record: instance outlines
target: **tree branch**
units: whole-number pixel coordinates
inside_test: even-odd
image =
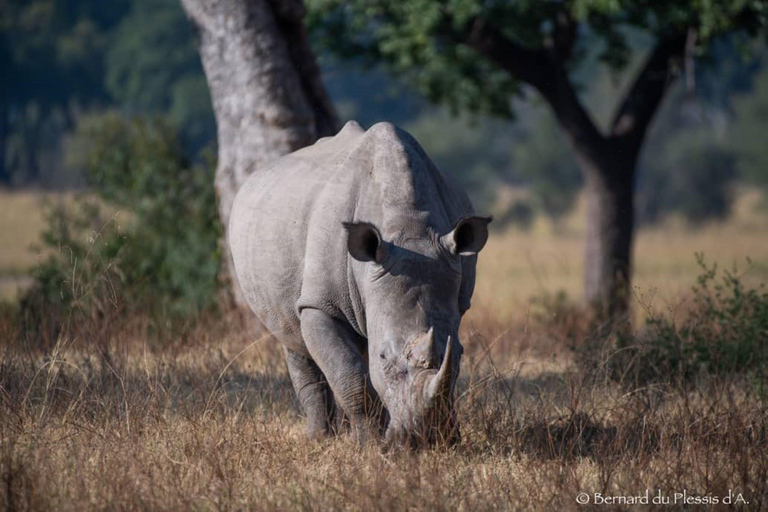
[[[630,151],[636,155],[639,151],[649,125],[660,105],[669,86],[675,78],[675,67],[677,63],[684,55],[687,37],[682,33],[662,39],[658,42],[619,108],[611,125],[610,138],[620,142]]]
[[[306,10],[301,0],[267,0],[274,12],[276,21],[286,41],[288,52],[305,94],[314,112],[316,137],[334,136],[341,127],[341,123],[321,80],[321,72],[311,48],[303,20]]]
[[[476,18],[468,24],[468,28],[463,35],[463,42],[494,63],[518,79],[538,89],[547,81],[547,72],[542,69],[542,63],[547,59],[544,51],[525,47],[511,40],[482,18]]]
[[[561,31],[558,35],[561,42],[548,48],[538,49],[527,48],[511,40],[485,20],[478,18],[469,23],[463,42],[519,80],[532,86],[539,91],[552,108],[560,125],[580,155],[596,162],[600,157],[605,139],[581,103],[571,83],[562,60],[571,52],[567,47],[569,37]]]
[[[561,9],[555,15],[553,28],[551,34],[545,39],[545,44],[555,52],[563,63],[568,62],[573,54],[573,50],[577,35],[577,24],[567,9]]]

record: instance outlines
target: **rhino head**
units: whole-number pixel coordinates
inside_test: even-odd
[[[469,306],[469,298],[461,287],[468,287],[470,296],[474,281],[474,257],[487,242],[490,218],[473,216],[461,219],[449,233],[439,234],[430,228],[421,231],[421,236],[399,236],[386,241],[377,227],[369,222],[344,223],[348,236],[348,251],[354,261],[353,272],[365,315],[365,328],[368,341],[369,370],[372,384],[387,409],[389,420],[385,436],[388,443],[415,447],[441,441],[454,442],[458,440],[458,426],[455,417],[453,391],[458,378],[463,348],[458,337],[459,325],[463,314]],[[461,263],[463,258],[472,258],[472,275],[464,276],[467,267]]]

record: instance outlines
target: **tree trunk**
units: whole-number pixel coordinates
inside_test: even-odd
[[[310,48],[302,22],[305,11],[300,0],[182,0],[182,4],[199,34],[199,50],[209,87],[217,124],[218,162],[215,181],[222,224],[227,232],[230,213],[237,189],[253,171],[286,154],[312,143],[319,137],[335,134],[339,126],[339,122],[320,80],[320,72]],[[237,305],[244,306],[244,301],[235,277],[226,240],[223,246],[224,263],[223,270]]]
[[[6,157],[6,143],[8,136],[9,129],[8,110],[8,105],[3,101],[0,105],[0,186],[10,186],[11,182],[11,176],[9,167],[7,166]]]
[[[624,163],[606,158],[602,164],[582,164],[586,187],[587,205],[585,261],[585,297],[592,306],[599,321],[626,321],[631,289],[632,247],[634,228],[634,163]]]
[[[480,17],[472,19],[465,30],[454,39],[464,42],[516,78],[534,87],[550,105],[576,156],[585,178],[588,201],[585,265],[585,297],[595,309],[598,319],[626,319],[631,289],[631,252],[634,227],[633,191],[636,163],[649,126],[679,68],[678,63],[684,54],[691,35],[690,31],[675,32],[660,37],[618,108],[607,134],[601,132],[586,111],[570,79],[568,62],[571,57],[578,27],[566,12],[554,27],[550,41],[539,49],[527,47],[508,37],[491,22]]]

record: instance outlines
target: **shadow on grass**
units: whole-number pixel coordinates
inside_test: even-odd
[[[568,460],[586,457],[595,458],[637,456],[643,454],[650,455],[658,449],[660,436],[659,426],[648,423],[647,416],[629,408],[614,419],[600,421],[594,413],[586,412],[592,408],[583,403],[585,395],[595,390],[583,388],[583,381],[574,380],[568,374],[548,372],[531,378],[496,376],[489,377],[482,385],[470,384],[463,395],[461,406],[466,419],[465,430],[471,433],[472,451],[489,451],[506,456],[518,454],[545,460]]]
[[[256,414],[299,414],[299,407],[288,375],[281,373],[250,372],[236,367],[230,367],[223,371],[221,366],[209,364],[201,368],[192,368],[174,361],[159,363],[155,369],[128,368],[118,359],[108,361],[97,357],[85,357],[76,364],[63,359],[34,359],[22,356],[9,356],[0,361],[0,404],[7,418],[18,417],[36,418],[38,423],[57,419],[80,418],[103,423],[130,424],[148,420],[165,422],[176,415],[190,421],[198,421],[209,416],[220,418],[231,416],[247,417]]]

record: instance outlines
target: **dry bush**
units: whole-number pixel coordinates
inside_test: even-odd
[[[573,363],[568,347],[561,347],[551,328],[529,319],[507,325],[481,323],[482,311],[465,328],[463,339],[467,349],[457,398],[463,441],[453,448],[383,454],[380,445],[357,446],[346,436],[319,442],[304,439],[302,417],[277,343],[266,337],[256,338],[234,317],[207,318],[174,344],[147,344],[141,318],[122,319],[116,331],[92,335],[66,333],[52,345],[25,346],[10,313],[0,315],[2,361],[0,365],[0,507],[8,510],[161,509],[281,509],[395,510],[578,509],[575,497],[581,492],[634,496],[649,490],[715,496],[743,493],[751,510],[768,507],[768,418],[764,404],[738,376],[701,381],[697,387],[684,389],[660,382],[629,392],[611,380],[596,380]]]

